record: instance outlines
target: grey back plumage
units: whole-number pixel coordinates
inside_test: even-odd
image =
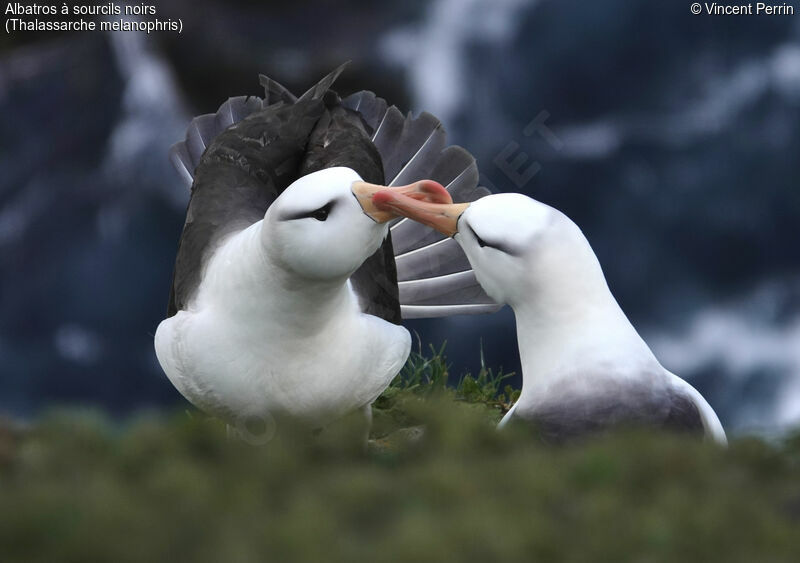
[[[705,430],[701,413],[692,398],[669,385],[660,383],[658,378],[643,377],[639,380],[610,380],[600,377],[592,378],[594,384],[589,387],[575,379],[559,384],[559,390],[545,401],[515,409],[510,423],[532,423],[546,442],[560,443],[619,428],[649,427],[703,436]],[[603,381],[601,386],[597,380]]]

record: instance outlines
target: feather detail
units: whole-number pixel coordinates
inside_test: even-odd
[[[207,114],[194,118],[191,122],[187,130],[185,143],[195,168],[198,165],[203,154],[208,146],[213,140],[217,133],[215,125],[215,114]]]
[[[268,106],[277,103],[293,103],[298,99],[290,91],[276,81],[262,74],[259,74],[259,83],[264,89],[265,93],[263,101],[264,106]]]
[[[170,160],[178,173],[181,179],[187,188],[191,188],[193,181],[193,177],[194,165],[183,141],[174,144],[170,149],[169,154]]]
[[[373,92],[367,91],[361,91],[347,97],[342,100],[342,105],[347,108],[358,113],[361,117],[367,127],[368,133],[373,136],[387,111],[387,104],[385,100],[376,96]]]
[[[459,272],[445,275],[434,278],[399,282],[399,290],[401,302],[407,305],[452,305],[468,303],[493,305],[494,303],[481,291],[472,270]]]
[[[298,100],[299,101],[322,98],[323,96],[330,88],[347,65],[348,66],[350,61],[347,61],[335,69],[304,93]]]
[[[498,304],[488,305],[478,305],[474,304],[452,305],[431,306],[401,305],[401,312],[403,319],[437,318],[458,315],[467,315],[490,314],[498,311],[503,306]]]
[[[456,241],[450,238],[446,238],[425,248],[408,252],[408,253],[395,257],[398,275],[398,281],[420,280],[437,277],[442,275],[465,271],[470,269],[469,261]]]

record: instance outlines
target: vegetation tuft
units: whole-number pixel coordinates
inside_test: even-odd
[[[496,372],[486,366],[482,348],[480,355],[480,367],[477,376],[467,373],[460,376],[454,383],[450,384],[450,366],[445,356],[446,341],[438,349],[430,343],[427,355],[418,340],[417,349],[412,351],[406,364],[401,372],[384,392],[376,401],[373,407],[375,421],[372,434],[378,437],[384,436],[390,431],[420,423],[421,421],[410,416],[409,401],[438,399],[470,404],[485,408],[487,419],[497,423],[519,397],[519,391],[502,383],[513,376],[514,372],[504,373],[502,368]]]
[[[368,451],[328,444],[312,447],[278,439],[258,448],[226,437],[224,425],[200,415],[143,416],[119,425],[94,412],[52,412],[28,430],[0,423],[0,561],[52,562],[115,561],[347,561],[369,559],[400,561],[800,561],[800,432],[775,443],[753,438],[735,438],[727,450],[690,437],[641,432],[617,433],[562,447],[544,445],[533,432],[513,427],[500,433],[494,428],[511,396],[501,388],[504,375],[484,369],[449,386],[443,346],[424,357],[419,350],[376,406],[376,428]]]

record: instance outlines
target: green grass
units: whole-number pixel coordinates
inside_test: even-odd
[[[0,562],[189,561],[193,562],[407,560],[452,561],[800,561],[800,432],[774,444],[751,438],[734,439],[727,450],[687,437],[648,433],[619,433],[559,448],[543,444],[534,433],[517,428],[498,433],[494,427],[506,404],[502,375],[484,371],[446,387],[448,368],[442,349],[425,358],[418,349],[402,376],[378,401],[373,445],[367,452],[324,442],[311,446],[282,439],[258,448],[227,438],[222,424],[199,415],[143,416],[119,426],[94,413],[53,413],[25,432],[0,425]],[[400,429],[419,425],[426,427],[422,439]]]
[[[486,419],[497,423],[519,397],[519,391],[503,383],[515,373],[504,373],[502,368],[496,372],[486,366],[482,349],[480,355],[480,367],[476,377],[469,373],[461,375],[455,382],[451,382],[450,367],[445,355],[446,343],[437,348],[431,344],[427,355],[419,342],[417,349],[412,351],[406,364],[398,376],[377,400],[373,407],[374,418],[372,432],[372,438],[382,438],[394,430],[420,424],[424,421],[410,415],[409,401],[434,399],[475,405],[484,408]]]

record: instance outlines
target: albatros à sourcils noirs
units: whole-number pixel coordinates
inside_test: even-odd
[[[610,291],[597,258],[579,227],[560,211],[521,194],[495,194],[470,203],[444,204],[416,201],[400,194],[383,190],[372,197],[378,208],[404,215],[454,238],[463,248],[479,282],[491,298],[511,306],[516,316],[519,349],[523,372],[523,383],[520,398],[500,423],[500,427],[514,420],[533,421],[547,439],[559,441],[619,425],[647,425],[682,431],[701,432],[724,445],[726,435],[715,412],[699,392],[682,379],[663,368],[627,318]]]
[[[230,98],[214,113],[193,119],[184,141],[172,148],[171,159],[192,192],[177,254],[167,319],[159,324],[155,339],[156,354],[168,378],[190,402],[240,428],[250,419],[286,420],[312,429],[322,428],[348,412],[369,406],[402,367],[409,353],[410,337],[400,318],[488,312],[499,308],[480,288],[461,249],[455,244],[444,245],[425,228],[373,208],[370,196],[386,184],[406,196],[433,202],[472,201],[488,192],[477,186],[477,171],[473,157],[459,147],[446,147],[443,128],[431,114],[406,117],[366,90],[342,99],[329,89],[343,67],[338,68],[298,99],[270,78],[260,77],[266,96]]]

